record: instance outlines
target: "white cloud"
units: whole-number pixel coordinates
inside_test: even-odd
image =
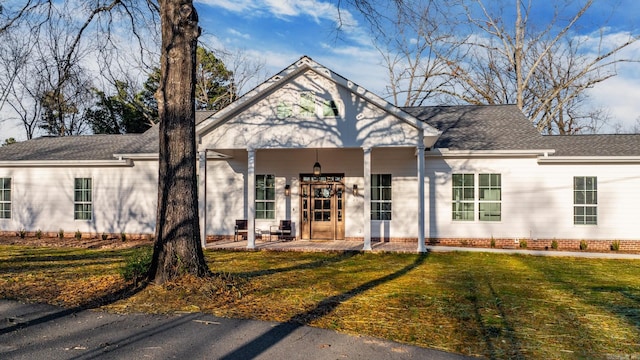
[[[237,1],[233,0],[198,0],[197,2],[210,6],[222,8],[228,11],[245,14],[248,16],[264,16],[267,14],[283,19],[288,17],[311,16],[317,23],[321,20],[326,20],[337,23],[339,21],[346,26],[356,26],[357,22],[351,13],[345,9],[338,9],[333,3],[316,0],[259,0],[255,1],[241,0]]]
[[[227,32],[233,36],[242,38],[247,40],[251,38],[251,35],[249,34],[240,32],[234,29],[228,29]]]

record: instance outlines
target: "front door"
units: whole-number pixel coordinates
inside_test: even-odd
[[[331,240],[344,239],[344,192],[343,175],[325,175],[317,177],[305,175],[301,176],[301,209],[302,238],[314,240]]]

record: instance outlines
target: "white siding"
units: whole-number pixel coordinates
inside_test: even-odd
[[[157,197],[157,161],[146,162],[140,161],[133,167],[110,167],[106,168],[94,167],[46,167],[0,168],[0,177],[12,177],[12,219],[0,219],[0,231],[16,231],[23,229],[30,231],[57,232],[61,229],[67,234],[73,233],[77,230],[88,233],[153,233],[155,226],[155,220]],[[93,220],[74,220],[74,178],[92,178]]]
[[[443,238],[490,238],[541,239],[636,239],[640,237],[634,229],[633,222],[635,205],[640,201],[640,194],[637,190],[640,186],[640,167],[633,165],[539,165],[535,159],[473,159],[427,160],[427,177],[430,200],[427,204],[427,215],[430,237]],[[451,221],[452,194],[451,173],[502,173],[502,220],[498,222],[471,221]],[[598,225],[573,225],[573,176],[596,176],[598,180]]]
[[[312,147],[335,148],[358,148],[408,145],[413,146],[418,142],[418,131],[384,110],[372,105],[366,100],[347,89],[311,71],[307,71],[288,82],[273,92],[262,96],[234,117],[205,135],[202,141],[202,147],[212,149],[228,149],[303,148]],[[316,116],[308,117],[300,117],[300,93],[311,91],[316,96]],[[322,117],[322,104],[323,100],[336,100],[341,114],[337,117]],[[285,101],[293,106],[293,115],[285,119],[278,119],[277,114],[278,103]]]

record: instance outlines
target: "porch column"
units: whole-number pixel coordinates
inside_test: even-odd
[[[206,246],[206,241],[207,216],[206,203],[207,205],[206,196],[206,150],[204,150],[199,152],[199,159],[198,166],[199,164],[198,181],[198,199],[200,228],[201,244],[204,249]]]
[[[248,153],[247,185],[247,223],[247,249],[255,249],[255,149],[247,149]]]
[[[417,147],[417,166],[418,188],[418,246],[417,250],[420,254],[426,252],[425,241],[425,146],[423,140],[424,131],[420,128],[419,133],[419,141]]]
[[[363,193],[364,202],[363,206],[364,210],[364,245],[363,250],[367,251],[372,250],[371,241],[371,172],[371,148],[363,148],[364,154],[363,162],[364,164],[364,188],[362,189]]]

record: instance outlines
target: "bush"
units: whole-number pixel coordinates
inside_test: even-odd
[[[123,231],[120,235],[121,241],[124,242],[126,241],[126,235]]]
[[[495,248],[496,246],[496,242],[494,238],[492,237],[490,242],[490,246],[491,248]]]
[[[36,232],[36,234],[35,234],[37,239],[41,239],[42,238],[42,234],[43,234],[41,230],[39,228]]]
[[[58,232],[58,236],[60,239],[64,238],[64,230],[62,229],[61,228]]]
[[[22,229],[18,231],[18,234],[21,239],[24,239],[26,235],[26,230]]]
[[[580,250],[587,250],[588,246],[588,244],[586,240],[581,240],[580,243],[579,248],[580,246]]]
[[[74,236],[76,240],[80,240],[82,237],[82,233],[78,230],[76,231]]]
[[[103,240],[107,240],[108,236],[107,234],[103,232],[101,235],[101,239]]]
[[[522,239],[521,239],[519,243],[519,247],[525,249],[527,248],[528,244],[526,240]]]
[[[121,270],[121,274],[126,281],[133,281],[137,285],[142,280],[146,278],[151,262],[153,253],[153,249],[150,247],[141,247],[133,250],[130,254],[125,257],[125,265]]]
[[[619,251],[620,249],[620,241],[618,240],[614,240],[611,245],[611,250],[614,251]]]
[[[557,250],[558,248],[558,242],[555,240],[553,240],[551,244],[552,249]]]

